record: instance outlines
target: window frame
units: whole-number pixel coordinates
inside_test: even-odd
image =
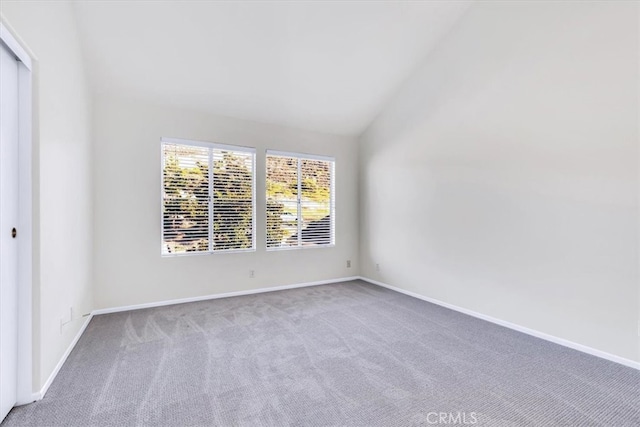
[[[268,247],[267,230],[265,226],[265,245],[266,251],[279,251],[335,248],[336,244],[336,231],[337,225],[335,217],[335,179],[336,161],[335,157],[329,156],[295,152],[291,152],[267,149],[265,152],[265,186],[264,190],[265,196],[265,202],[264,211],[266,223],[268,200],[266,195],[267,187],[267,160],[268,156],[273,156],[293,158],[297,158],[297,197],[298,195],[297,206],[298,211],[297,220],[298,245],[293,246],[288,246]],[[303,229],[301,225],[301,199],[302,195],[301,188],[302,181],[301,176],[301,160],[315,160],[331,162],[332,166],[331,170],[330,189],[330,214],[331,218],[330,225],[330,237],[331,243],[319,245],[305,245],[301,244],[301,233]]]
[[[224,144],[213,142],[167,137],[160,138],[160,252],[162,257],[200,256],[205,255],[255,252],[257,247],[256,238],[257,225],[256,218],[256,149],[252,147],[236,145]],[[164,144],[177,144],[197,147],[208,148],[209,166],[209,200],[208,213],[209,217],[208,226],[208,239],[209,249],[206,251],[171,253],[164,253],[164,163],[163,150]],[[213,182],[211,169],[213,165],[213,154],[212,149],[240,152],[252,153],[252,175],[251,180],[252,190],[251,194],[252,210],[252,244],[251,248],[239,249],[231,249],[213,250],[213,207],[212,196]]]

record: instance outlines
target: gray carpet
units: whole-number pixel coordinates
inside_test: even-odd
[[[640,372],[556,345],[363,282],[344,283],[95,316],[42,401],[13,409],[1,426],[117,426],[152,425],[181,426],[286,426],[290,425],[331,426],[483,425],[492,426],[640,426]]]

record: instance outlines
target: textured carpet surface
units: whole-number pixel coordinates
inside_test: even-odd
[[[385,289],[358,281],[95,316],[42,401],[13,409],[1,426],[122,426],[157,425],[286,426],[290,425],[335,426],[483,425],[492,426],[640,426],[640,371],[602,360]]]

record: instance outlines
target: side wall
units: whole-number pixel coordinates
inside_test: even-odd
[[[638,4],[630,2],[485,2],[474,4],[360,139],[361,272],[364,276],[455,305],[639,362],[638,185]]]
[[[71,3],[64,1],[17,2],[5,0],[1,2],[0,11],[6,21],[36,58],[34,62],[34,195],[35,240],[34,245],[34,322],[34,369],[33,380],[34,391],[40,390],[51,374],[82,325],[82,314],[93,310],[91,275],[92,249],[91,121],[91,104]],[[69,320],[69,309],[73,309],[73,320],[61,328],[60,319]]]
[[[358,275],[357,158],[357,143],[355,138],[331,136],[228,118],[217,117],[195,112],[110,97],[97,97],[94,106],[94,193],[95,197],[94,248],[94,276],[97,309],[254,289]],[[256,252],[161,257],[161,190],[160,137],[171,137],[256,147],[257,247]],[[336,157],[336,247],[322,248],[266,252],[265,247],[265,149],[302,152]],[[352,260],[352,268],[346,268],[346,260]],[[249,270],[255,270],[255,278],[249,278]]]

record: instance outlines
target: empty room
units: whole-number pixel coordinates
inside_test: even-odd
[[[426,1],[0,0],[0,422],[2,427],[167,426],[640,426],[640,1]]]

